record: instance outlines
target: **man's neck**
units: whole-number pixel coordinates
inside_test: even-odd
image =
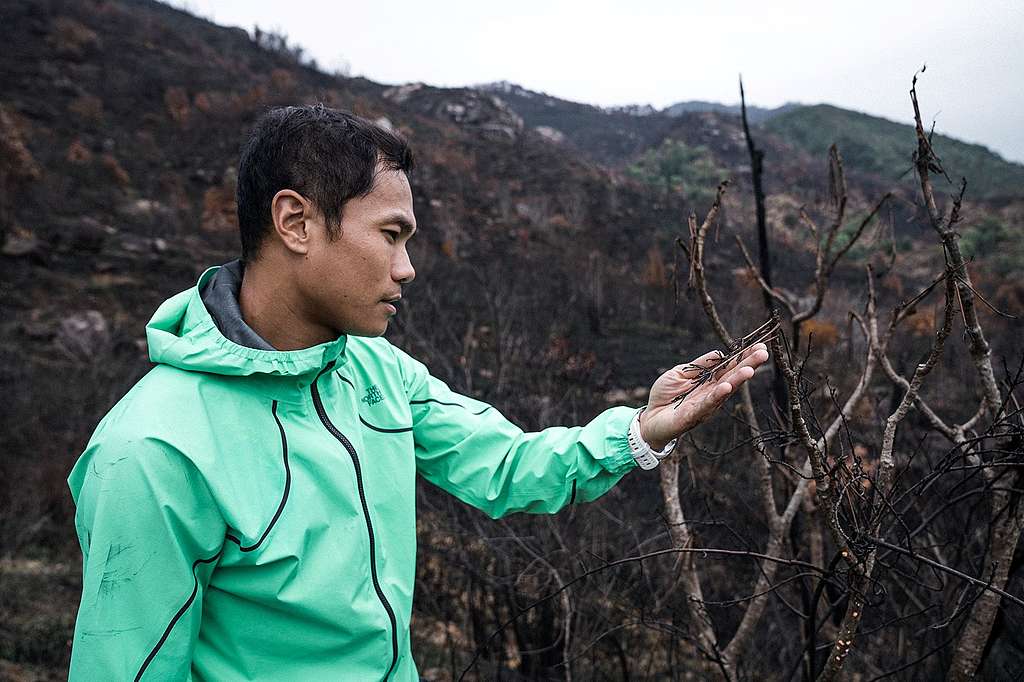
[[[311,322],[292,297],[292,284],[274,273],[286,272],[284,265],[278,266],[267,259],[246,265],[239,294],[239,305],[244,322],[262,338],[279,351],[300,350],[333,340],[337,337],[328,327]]]

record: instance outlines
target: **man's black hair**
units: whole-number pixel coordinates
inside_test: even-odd
[[[271,201],[281,189],[291,189],[310,200],[323,215],[331,240],[340,236],[343,205],[351,198],[366,196],[372,190],[378,169],[408,172],[413,168],[413,156],[408,142],[399,134],[352,114],[318,105],[272,108],[257,121],[241,151],[237,183],[237,209],[243,261],[249,263],[257,257],[263,240],[272,225]]]

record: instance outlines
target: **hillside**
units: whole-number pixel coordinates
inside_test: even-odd
[[[911,156],[905,141],[913,137],[913,127],[881,118],[822,104],[789,110],[764,122],[763,129],[814,155],[822,155],[833,142],[838,144],[850,169],[863,173],[876,175],[890,184],[913,183]],[[1024,194],[1024,165],[1008,162],[983,146],[963,142],[944,135],[935,134],[933,144],[950,173],[955,183],[962,176],[969,180],[969,196],[993,200],[1020,199]]]
[[[707,147],[719,166],[738,169],[749,163],[743,137],[739,106],[700,101],[682,101],[659,111],[646,107],[624,107],[609,109],[563,100],[507,82],[479,85],[476,89],[496,94],[531,127],[541,127],[562,138],[581,155],[612,167],[625,167],[669,138],[687,140],[688,144]],[[769,152],[769,173],[780,173],[789,179],[781,184],[788,186],[801,175],[800,168],[810,171],[811,160],[824,158],[830,145],[836,142],[852,175],[872,192],[897,187],[911,195],[916,191],[910,170],[913,134],[912,126],[829,105],[803,105],[790,103],[773,109],[749,106],[748,113],[758,144]],[[956,168],[954,182],[962,176],[968,178],[970,199],[1002,203],[1024,199],[1024,165],[1006,161],[982,145],[971,144],[943,135],[935,135],[935,145],[948,168]]]
[[[675,103],[665,108],[662,112],[668,115],[677,115],[687,112],[700,112],[711,111],[739,116],[742,112],[741,105],[727,105],[715,102],[694,100]],[[787,103],[781,106],[773,108],[767,108],[750,105],[746,106],[749,124],[758,124],[788,111],[800,108],[802,105],[794,103]]]
[[[480,91],[494,94],[507,103],[523,120],[527,127],[547,129],[557,138],[562,138],[581,155],[600,163],[614,166],[634,157],[646,149],[659,143],[672,123],[671,117],[659,113],[638,115],[630,110],[606,110],[596,106],[568,101],[506,82],[498,82],[475,87]]]

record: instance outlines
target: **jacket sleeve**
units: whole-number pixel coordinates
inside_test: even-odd
[[[451,391],[445,383],[431,376],[424,365],[396,348],[410,404],[418,472],[426,479],[494,518],[514,512],[552,513],[573,502],[594,500],[606,492],[636,465],[627,442],[628,427],[637,409],[625,407],[609,408],[583,427],[552,427],[536,433],[525,433],[494,408],[484,403]]]
[[[223,546],[226,526],[199,472],[191,462],[167,443],[154,439],[107,438],[99,444],[90,444],[68,479],[76,504],[76,528],[83,554],[83,592],[75,629],[69,680],[187,680],[202,612],[204,592]]]

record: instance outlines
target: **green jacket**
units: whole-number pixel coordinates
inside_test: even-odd
[[[146,327],[151,358],[157,364],[103,418],[70,476],[84,566],[83,592],[73,645],[71,680],[417,680],[409,634],[416,561],[415,476],[419,475],[495,518],[514,512],[552,513],[574,501],[589,501],[604,493],[635,465],[625,437],[634,409],[619,406],[605,411],[586,426],[524,433],[487,404],[452,392],[416,361],[381,338],[344,337],[311,348],[284,352],[235,343],[221,329],[245,327],[236,308],[209,310],[208,283],[221,268],[210,268],[195,287],[166,300]]]

